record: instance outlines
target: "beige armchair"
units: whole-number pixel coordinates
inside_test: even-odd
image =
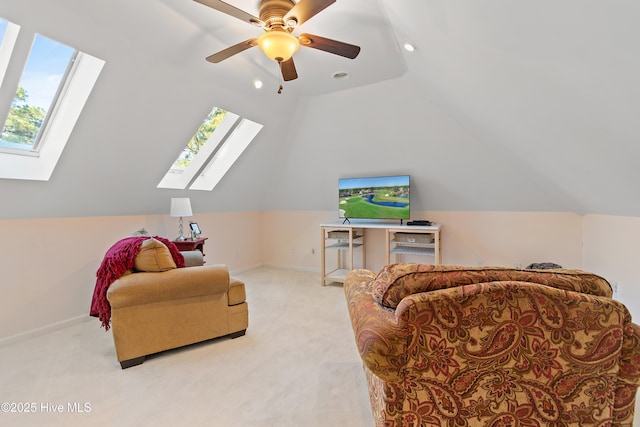
[[[107,292],[107,298],[111,307],[111,325],[118,360],[123,369],[143,363],[147,355],[223,336],[234,338],[244,335],[248,325],[248,309],[244,283],[231,277],[226,267],[222,265],[208,265],[173,269],[160,272],[137,272],[124,275],[111,284]]]

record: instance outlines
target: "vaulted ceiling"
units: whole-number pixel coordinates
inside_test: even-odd
[[[257,29],[191,0],[58,0],[54,1],[23,0],[0,2],[0,17],[94,55],[107,62],[54,173],[48,182],[0,180],[0,194],[12,203],[0,203],[0,218],[110,215],[167,213],[170,197],[191,197],[195,211],[284,210],[335,210],[338,177],[402,173],[412,175],[412,196],[417,210],[482,210],[563,211],[640,216],[640,200],[635,189],[639,180],[640,128],[638,117],[640,93],[640,4],[631,0],[577,0],[517,2],[502,0],[340,0],[303,25],[300,30],[362,46],[361,55],[353,61],[311,49],[301,49],[295,56],[299,79],[287,84],[279,96],[280,70],[257,49],[248,50],[216,65],[207,62],[205,56],[256,35]],[[156,189],[159,181],[206,114],[216,104],[265,125],[255,141],[212,192]],[[228,0],[232,4],[256,15],[258,0]],[[416,52],[404,52],[400,46],[406,39],[417,46]],[[349,72],[349,79],[332,79],[334,72]],[[257,77],[266,83],[259,91],[251,85]]]

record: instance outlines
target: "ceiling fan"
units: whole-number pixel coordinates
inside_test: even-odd
[[[297,26],[305,22],[335,2],[337,0],[301,0],[297,3],[292,0],[259,0],[259,18],[220,0],[194,0],[197,2],[256,26],[261,27],[265,32],[257,38],[251,38],[209,56],[206,60],[213,63],[218,63],[238,53],[255,46],[259,46],[266,55],[279,64],[284,81],[290,81],[298,78],[293,56],[300,46],[309,47],[352,59],[356,58],[361,50],[358,46],[306,33],[300,35],[296,37],[292,33]]]

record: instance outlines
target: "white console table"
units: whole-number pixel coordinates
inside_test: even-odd
[[[442,225],[420,226],[398,225],[379,223],[357,223],[351,224],[333,223],[321,224],[321,270],[322,286],[328,281],[343,282],[348,272],[353,270],[354,250],[361,249],[363,269],[366,264],[366,249],[365,242],[367,229],[385,229],[386,253],[387,264],[391,263],[393,255],[394,262],[398,262],[398,256],[402,254],[421,255],[433,257],[433,264],[441,264],[440,237]],[[326,250],[337,250],[338,254],[337,268],[327,273],[326,268]],[[348,264],[342,262],[342,254],[346,250]]]

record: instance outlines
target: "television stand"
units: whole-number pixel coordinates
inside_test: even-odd
[[[343,283],[348,273],[354,269],[354,249],[361,248],[362,257],[361,264],[364,269],[366,257],[365,252],[365,238],[364,229],[360,227],[355,227],[348,225],[333,224],[321,226],[322,239],[321,243],[322,283],[324,287],[327,281]],[[326,252],[328,249],[337,251],[337,261],[334,268],[328,272],[326,270]]]
[[[434,223],[428,226],[412,225],[399,225],[376,223],[358,223],[353,225],[336,222],[334,223],[320,224],[321,232],[321,278],[323,287],[328,281],[339,282],[344,282],[345,275],[354,268],[354,249],[360,249],[362,257],[360,268],[366,268],[366,250],[365,239],[368,229],[383,229],[385,236],[385,246],[386,264],[391,263],[392,259],[396,262],[400,262],[399,257],[403,255],[423,256],[433,261],[435,265],[441,264],[441,250],[440,243],[441,225]],[[338,254],[336,268],[327,273],[326,256],[326,250],[337,250]]]

